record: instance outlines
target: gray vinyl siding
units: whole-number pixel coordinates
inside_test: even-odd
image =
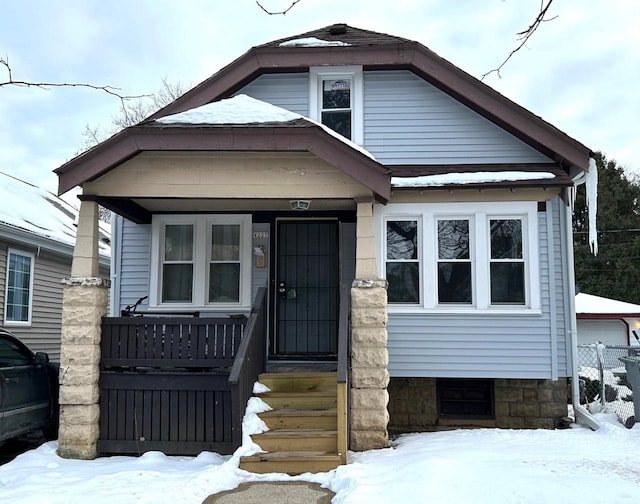
[[[4,242],[0,244],[0,298],[1,324],[4,325],[4,300],[6,284],[7,247],[35,254],[34,263],[34,277],[32,315],[31,326],[4,326],[20,338],[33,352],[40,351],[48,353],[51,361],[60,361],[60,346],[63,290],[61,280],[70,276],[71,266],[71,257],[64,257],[51,254],[43,250],[38,251],[32,247],[16,244],[8,244]]]
[[[309,114],[309,73],[293,73],[291,74],[263,74],[240,90],[237,94],[245,94],[259,100],[264,101],[307,117]]]
[[[372,71],[364,73],[364,147],[375,156],[378,161],[384,164],[457,164],[480,163],[531,163],[552,161],[537,151],[483,117],[409,71]]]
[[[120,291],[119,295],[120,303],[118,311],[129,305],[133,305],[137,300],[149,294],[151,250],[151,225],[145,224],[139,225],[123,218],[122,228],[117,228],[116,232],[121,232],[121,236],[114,242],[120,244],[120,269],[117,273],[120,277],[118,282]],[[145,300],[139,308],[148,310],[148,300]]]
[[[258,288],[269,286],[269,274],[271,253],[270,248],[270,238],[252,239],[252,247],[257,247],[261,246],[264,248],[266,259],[265,267],[259,269],[256,264],[256,256],[252,253],[252,293],[251,298],[253,303],[257,294]],[[266,232],[271,233],[270,223],[253,223],[253,232]]]
[[[564,274],[560,254],[560,225],[559,204],[555,199],[551,204],[554,244],[550,251],[547,224],[547,212],[538,212],[541,304],[541,314],[524,315],[518,314],[511,315],[483,313],[450,315],[441,313],[407,314],[389,313],[388,332],[389,372],[392,377],[429,377],[550,379],[553,375],[553,359],[556,354],[558,376],[567,376],[565,315],[562,279]],[[550,288],[555,288],[555,318],[551,319],[551,301]],[[550,253],[554,263],[554,279],[550,284],[549,269]],[[555,324],[556,347],[552,352],[552,333]]]

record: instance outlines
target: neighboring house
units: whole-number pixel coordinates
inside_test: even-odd
[[[248,314],[259,286],[268,288],[267,357],[270,363],[293,360],[300,365],[344,357],[338,314],[349,298],[338,294],[340,284],[351,289],[349,356],[349,444],[355,451],[387,445],[388,433],[460,426],[554,428],[567,413],[568,380],[574,376],[575,326],[570,199],[573,187],[589,173],[591,150],[414,41],[339,24],[255,47],[144,122],[126,129],[57,169],[60,193],[82,186],[81,219],[93,220],[96,202],[115,211],[113,313],[147,295],[143,308],[156,312],[196,311],[203,315]],[[83,402],[78,399],[80,383],[69,381],[66,407],[94,419],[100,393],[95,382]],[[68,436],[61,436],[61,453],[70,456],[95,456],[96,438],[78,438],[70,423]],[[87,266],[77,270],[88,278],[96,275],[85,248],[75,253]],[[69,299],[88,299],[73,294],[82,277],[70,284]],[[101,313],[97,310],[86,323],[93,328]],[[139,437],[130,445],[140,449]]]
[[[62,287],[61,280],[70,275],[76,228],[77,208],[47,191],[0,171],[0,325],[16,335],[34,351],[47,352],[52,360],[58,361],[60,357],[60,342],[62,311]],[[108,273],[108,244],[103,241],[101,247],[103,271]]]
[[[640,305],[620,301],[584,293],[577,293],[576,298],[576,308],[578,339],[578,344],[589,344],[600,342],[606,345],[640,345],[638,333],[640,329]]]

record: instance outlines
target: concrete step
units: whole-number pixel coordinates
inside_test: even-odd
[[[265,452],[291,452],[316,451],[337,452],[337,430],[307,429],[278,429],[251,436],[253,441]]]
[[[341,463],[340,456],[335,453],[319,451],[316,452],[306,451],[304,452],[294,452],[262,453],[250,456],[241,457],[240,464],[240,468],[255,473],[269,473],[274,472],[295,475],[301,474],[307,472],[315,473],[329,471],[338,467]]]
[[[258,415],[266,424],[270,430],[281,429],[314,429],[337,430],[337,409],[314,410],[278,409],[262,413]]]

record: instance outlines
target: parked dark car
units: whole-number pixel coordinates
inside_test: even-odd
[[[57,436],[58,416],[59,407],[58,402],[58,365],[49,361],[48,354],[41,352],[33,353],[30,349],[7,330],[0,328],[0,444],[6,440],[19,436],[35,429],[42,429],[45,437],[52,439]]]

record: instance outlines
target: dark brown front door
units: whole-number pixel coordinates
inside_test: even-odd
[[[276,268],[274,297],[275,301],[275,336],[271,342],[270,355],[277,358],[326,358],[335,357],[337,350],[337,328],[339,261],[338,222],[330,220],[284,220],[276,222]]]

